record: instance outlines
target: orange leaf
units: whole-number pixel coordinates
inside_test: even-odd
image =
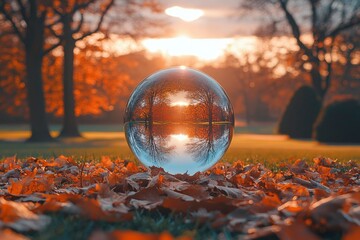
[[[0,231],[0,239],[3,240],[29,240],[29,238],[25,237],[25,236],[15,232],[9,229],[4,229]]]
[[[17,182],[13,181],[11,184],[11,185],[8,186],[8,191],[9,193],[14,195],[18,195],[22,193],[23,185],[21,182]]]
[[[101,165],[106,168],[110,170],[113,170],[115,165],[111,160],[110,157],[104,156],[102,156],[101,159]]]
[[[308,229],[303,223],[299,222],[295,222],[288,226],[282,226],[281,230],[277,233],[278,237],[282,240],[289,240],[287,239],[296,240],[304,240],[302,239],[311,240],[318,240],[322,239]]]
[[[354,226],[350,228],[350,230],[346,233],[344,235],[342,239],[343,240],[351,240],[360,239],[360,226]]]
[[[134,162],[129,162],[126,166],[127,170],[132,173],[135,173],[139,171],[138,167],[136,166]]]
[[[136,240],[176,240],[174,239],[181,240],[190,240],[193,238],[186,236],[181,236],[176,238],[171,235],[171,234],[167,232],[163,232],[159,234],[153,233],[145,233],[129,230],[116,230],[109,233],[107,233],[100,231],[96,231],[92,233],[89,239],[90,240],[123,240],[127,239]]]

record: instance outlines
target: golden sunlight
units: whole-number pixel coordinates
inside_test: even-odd
[[[165,9],[165,13],[170,16],[179,18],[184,21],[189,22],[194,21],[198,19],[202,16],[204,15],[204,11],[200,10],[201,9],[185,8],[177,6],[175,6]]]
[[[142,44],[150,53],[160,53],[166,56],[170,56],[174,57],[179,56],[194,56],[201,60],[208,61],[214,60],[223,55],[224,52],[234,39],[230,38],[190,38],[186,36],[178,36],[180,37],[170,38],[146,39],[142,40]]]
[[[171,137],[179,141],[184,141],[188,139],[188,135],[180,133],[181,134],[174,134],[170,135]]]
[[[172,102],[171,105],[172,106],[181,106],[179,107],[183,106],[187,106],[190,104],[188,102],[184,101],[174,101],[176,102]]]
[[[190,105],[190,103],[186,96],[187,96],[187,93],[185,91],[181,91],[179,92],[172,94],[174,95],[169,96],[170,104],[172,106],[186,106]]]

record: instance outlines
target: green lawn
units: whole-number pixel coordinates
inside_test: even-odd
[[[20,158],[31,156],[38,156],[49,157],[56,156],[61,154],[90,160],[93,159],[98,159],[103,155],[107,155],[113,157],[118,157],[129,159],[135,159],[127,145],[124,134],[120,125],[85,125],[80,127],[84,137],[85,138],[72,140],[63,140],[51,143],[26,143],[22,141],[30,135],[26,125],[0,126],[0,127],[0,159],[9,156],[16,155]],[[275,135],[271,134],[273,125],[264,125],[262,126],[256,126],[237,128],[230,147],[223,159],[225,161],[232,161],[240,159],[244,161],[255,162],[263,162],[265,165],[275,163],[289,161],[299,158],[310,159],[320,156],[328,157],[342,161],[354,160],[359,162],[360,158],[360,145],[325,145],[313,141],[291,140],[285,136]],[[55,137],[60,126],[52,126],[52,133]]]
[[[24,141],[29,135],[28,127],[23,125],[15,126],[0,126],[0,158],[16,155],[20,158],[31,156],[37,156],[50,157],[62,154],[72,156],[76,159],[84,159],[89,160],[98,159],[103,155],[128,159],[135,159],[128,146],[121,126],[109,125],[88,125],[80,127],[84,138],[72,140],[65,140],[49,143],[25,143]],[[284,136],[270,134],[274,126],[266,125],[264,126],[253,126],[245,128],[237,128],[230,147],[222,160],[229,162],[240,159],[246,162],[260,162],[273,169],[277,169],[279,162],[293,163],[295,159],[301,158],[309,160],[319,156],[326,156],[344,162],[351,160],[360,161],[360,145],[325,145],[312,141],[291,140]],[[134,212],[134,220],[127,222],[111,223],[87,220],[75,215],[59,214],[51,214],[52,222],[45,230],[38,232],[31,232],[26,236],[36,239],[67,239],[71,238],[86,239],[95,230],[101,230],[110,231],[116,229],[131,229],[146,232],[157,232],[168,231],[175,236],[189,234],[196,239],[216,239],[220,231],[226,239],[235,239],[237,236],[225,229],[214,230],[209,223],[204,224],[184,223],[184,216],[153,211],[149,212],[140,210]],[[52,133],[55,137],[60,126],[52,126]],[[338,239],[338,235],[330,239]]]

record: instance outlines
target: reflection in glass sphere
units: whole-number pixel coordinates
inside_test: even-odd
[[[161,167],[166,171],[173,174],[182,173],[194,174],[199,171],[204,171],[213,165],[223,156],[231,141],[233,132],[234,122],[233,110],[230,101],[222,88],[215,80],[203,73],[189,68],[177,67],[160,71],[148,77],[138,85],[132,94],[128,102],[125,115],[125,132],[127,141],[131,149],[136,156],[144,165]]]

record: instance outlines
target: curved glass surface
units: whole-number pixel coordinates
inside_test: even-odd
[[[205,74],[193,69],[178,67],[160,71],[150,76],[140,83],[131,96],[128,102],[124,118],[126,139],[131,149],[136,156],[144,165],[161,167],[166,171],[173,174],[182,173],[194,174],[199,171],[203,171],[215,164],[223,155],[227,149],[232,139],[234,122],[234,117],[231,104],[224,90],[214,79]]]

